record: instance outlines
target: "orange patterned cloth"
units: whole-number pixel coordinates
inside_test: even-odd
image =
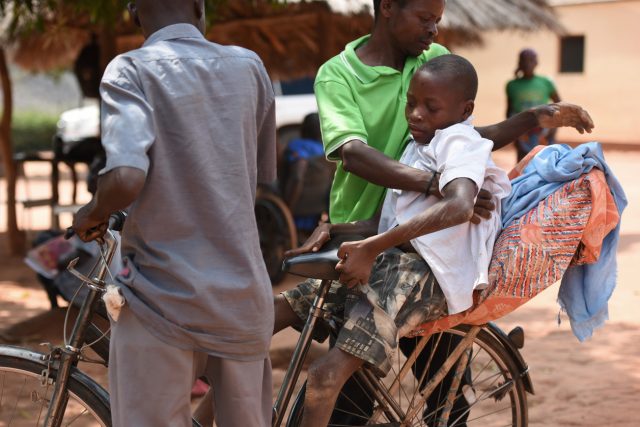
[[[618,211],[602,171],[594,168],[590,172],[567,184],[540,202],[536,207],[504,229],[495,244],[489,272],[489,285],[486,289],[474,292],[474,306],[463,312],[422,325],[410,335],[427,335],[453,327],[461,323],[479,325],[499,318],[511,312],[559,280],[571,263],[581,264],[597,262],[604,237],[615,228],[619,220]],[[509,177],[513,179],[522,173],[527,164],[543,147],[536,147],[510,172]]]

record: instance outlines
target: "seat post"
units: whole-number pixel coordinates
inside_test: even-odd
[[[280,426],[284,416],[284,411],[294,390],[295,383],[299,375],[311,343],[313,330],[318,319],[322,317],[324,301],[331,286],[332,280],[322,280],[318,289],[304,327],[298,340],[289,365],[276,399],[273,410],[272,426]]]

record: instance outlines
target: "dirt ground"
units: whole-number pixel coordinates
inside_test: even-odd
[[[609,305],[610,319],[604,327],[596,331],[592,339],[580,344],[571,332],[566,316],[560,315],[556,300],[558,285],[552,287],[520,309],[496,323],[507,332],[517,324],[525,328],[526,340],[522,354],[529,365],[536,395],[529,396],[529,417],[531,426],[640,426],[640,416],[636,411],[640,394],[640,285],[635,267],[640,267],[640,182],[637,178],[640,151],[618,151],[608,150],[605,157],[625,189],[630,204],[623,215],[622,230],[618,253],[618,283]],[[35,275],[23,263],[21,257],[9,257],[6,250],[5,212],[0,210],[0,330],[0,341],[17,340],[35,348],[42,341],[60,342],[64,311],[49,312],[47,298],[35,279]],[[271,352],[274,369],[274,391],[279,386],[296,338],[296,332],[284,331],[273,337]],[[27,183],[20,181],[19,198],[47,196],[47,170],[41,166],[28,166],[26,172],[30,178]],[[29,211],[19,211],[19,220],[29,230],[40,230],[49,227],[49,212],[45,207]],[[507,169],[512,165],[515,154],[509,151],[495,153],[496,162]],[[274,293],[293,286],[297,278],[288,277],[274,289]],[[92,366],[90,371],[104,382],[104,370]],[[6,197],[5,184],[1,182],[0,203],[4,208]],[[314,346],[313,355],[321,354],[325,349],[321,346]],[[88,195],[81,188],[79,201],[86,201]],[[67,180],[61,194],[70,194]],[[62,225],[68,225],[69,216],[63,216]]]

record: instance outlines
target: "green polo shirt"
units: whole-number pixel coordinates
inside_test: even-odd
[[[544,76],[535,75],[531,78],[527,79],[523,78],[519,78],[509,81],[506,88],[507,96],[511,103],[511,109],[510,114],[515,114],[536,106],[549,103],[551,100],[551,96],[556,90],[555,86],[552,80]]]
[[[386,66],[368,66],[361,62],[354,51],[361,45],[367,42],[370,36],[365,36],[346,45],[345,50],[325,63],[320,69],[316,78],[314,88],[319,110],[324,147],[327,158],[338,162],[330,197],[330,220],[335,223],[369,219],[376,213],[384,198],[385,188],[373,184],[353,174],[345,172],[336,150],[350,140],[359,140],[382,152],[390,158],[399,159],[409,139],[409,129],[405,117],[406,93],[412,76],[418,67],[430,59],[450,52],[441,45],[433,44],[418,57],[407,58],[402,72]]]

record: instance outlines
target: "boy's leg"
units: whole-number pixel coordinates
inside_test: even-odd
[[[338,394],[349,377],[361,367],[364,361],[334,346],[326,355],[314,361],[308,369],[307,383],[305,396],[303,418],[301,427],[323,427],[327,425],[330,419]]]
[[[207,376],[212,386],[216,425],[223,427],[267,427],[271,426],[272,399],[271,364],[269,358],[257,361],[239,361],[214,357],[210,357],[207,366]]]
[[[300,323],[301,320],[282,294],[280,294],[274,297],[274,334],[286,328]]]
[[[166,425],[178,427],[191,427],[190,391],[195,377],[196,363],[196,354],[191,351],[186,351],[169,345],[158,339],[146,330],[126,305],[122,308],[118,322],[112,322],[109,364],[109,385],[111,396],[112,423],[114,427],[128,427],[132,426],[147,427]]]

